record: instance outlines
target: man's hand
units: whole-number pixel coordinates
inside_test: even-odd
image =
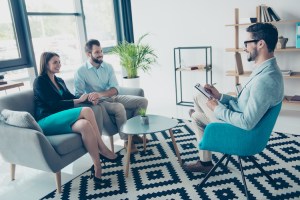
[[[97,100],[93,101],[90,102],[94,105],[97,105],[99,101]]]
[[[94,104],[93,102],[97,101],[98,103],[98,100],[102,97],[101,93],[95,92],[91,92],[93,93],[89,93],[88,97],[88,101],[92,102]]]
[[[218,105],[218,103],[216,99],[209,99],[206,104],[208,106],[210,110],[214,111],[214,110]]]
[[[219,92],[213,85],[207,84],[204,86],[205,91],[209,93],[209,94],[213,96],[213,98],[218,99],[216,100],[220,100],[221,96],[221,92],[220,94]]]

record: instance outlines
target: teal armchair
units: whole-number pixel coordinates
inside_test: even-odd
[[[202,150],[207,150],[215,152],[219,152],[224,154],[202,181],[199,186],[203,186],[208,179],[212,174],[221,164],[223,160],[227,158],[226,166],[227,166],[230,156],[238,156],[239,163],[244,186],[245,191],[247,199],[249,199],[248,191],[243,170],[241,159],[247,158],[254,163],[254,164],[273,184],[274,182],[273,180],[266,172],[255,160],[254,155],[259,153],[263,151],[266,146],[271,134],[280,111],[282,103],[279,104],[269,109],[267,112],[255,127],[251,130],[245,130],[226,123],[210,123],[205,129],[203,137],[199,144],[199,148]]]

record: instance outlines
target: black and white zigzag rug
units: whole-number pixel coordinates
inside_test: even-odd
[[[131,157],[129,177],[125,179],[124,167],[125,159],[124,157],[122,163],[107,163],[103,168],[103,184],[99,185],[95,185],[92,179],[89,179],[90,172],[88,171],[69,182],[63,185],[63,193],[59,195],[54,191],[42,198],[45,199],[106,199],[121,200],[166,199],[182,199],[186,200],[191,199],[246,199],[237,160],[238,159],[232,157],[227,167],[223,166],[217,170],[213,176],[209,178],[204,187],[200,188],[198,185],[205,175],[201,173],[188,173],[183,170],[179,164],[168,133],[164,131],[146,136],[150,141],[147,145],[147,149],[144,153],[142,145],[138,146],[139,152]],[[267,146],[261,154],[255,156],[258,162],[271,176],[275,180],[280,183],[275,187],[270,184],[265,176],[249,162],[243,162],[247,184],[251,199],[300,199],[300,136],[288,135],[280,133],[273,133]],[[197,142],[188,122],[180,120],[178,126],[173,131],[182,159],[186,162],[195,161],[198,159]],[[215,153],[212,160],[215,162],[220,158],[221,154]],[[125,154],[124,149],[120,153]]]

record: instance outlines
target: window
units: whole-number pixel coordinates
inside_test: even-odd
[[[73,77],[75,71],[82,63],[82,50],[80,42],[79,31],[83,31],[78,29],[78,17],[81,13],[76,12],[73,0],[67,0],[61,1],[57,0],[49,1],[44,1],[26,0],[26,4],[32,39],[33,45],[38,71],[39,69],[40,55],[46,51],[50,51],[58,53],[60,57],[62,65],[61,70],[61,76],[68,77],[68,76]]]
[[[72,72],[81,65],[82,61],[81,52],[82,51],[78,34],[76,19],[76,17],[72,16],[29,16],[29,20],[33,44],[38,71],[39,71],[40,56],[43,52],[48,51],[52,51],[58,53],[60,57],[62,65],[61,72],[64,74]]]
[[[25,0],[27,12],[37,12],[41,13],[45,12],[62,13],[72,13],[75,11],[74,0],[50,0],[52,1],[46,0]]]
[[[3,71],[18,69],[26,67],[30,67],[31,64],[29,60],[28,52],[26,48],[27,47],[25,39],[26,37],[24,33],[23,27],[21,23],[21,17],[22,13],[20,11],[20,5],[16,1],[0,0],[0,6],[1,4],[0,11],[0,72]]]
[[[84,0],[83,5],[85,17],[86,28],[87,34],[87,39],[96,39],[100,41],[102,48],[115,46],[117,43],[116,25],[115,21],[114,6],[113,0]]]
[[[74,75],[74,71],[80,66],[86,58],[83,47],[84,43],[88,39],[94,38],[99,40],[105,53],[109,51],[110,47],[115,46],[119,39],[123,38],[123,26],[125,24],[122,14],[123,1],[115,0],[50,0],[24,0],[20,1],[16,0],[0,0],[0,73],[5,71],[7,79],[11,80],[28,81],[32,81],[39,70],[39,61],[41,53],[45,51],[54,51],[60,55],[62,64],[61,72],[61,76],[65,77]],[[106,61],[112,63],[116,69],[117,75],[122,70],[114,55],[106,55]],[[126,1],[126,5],[130,7],[130,0]],[[30,68],[28,70],[23,68]]]
[[[0,8],[0,31],[1,29],[0,36],[0,60],[9,60],[13,59],[20,58],[20,54],[19,50],[15,33],[15,27],[13,22],[12,19],[10,7],[7,0],[0,0],[0,4],[2,5]]]

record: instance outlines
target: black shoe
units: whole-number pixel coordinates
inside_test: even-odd
[[[102,182],[101,178],[97,178],[95,175],[95,171],[94,166],[93,164],[90,169],[91,171],[90,179],[94,178],[93,179],[93,181],[98,184],[101,184]]]
[[[112,159],[108,158],[100,153],[99,154],[101,162],[105,163],[106,162],[120,162],[124,156],[124,155],[119,154],[115,154],[118,156],[114,159]]]

